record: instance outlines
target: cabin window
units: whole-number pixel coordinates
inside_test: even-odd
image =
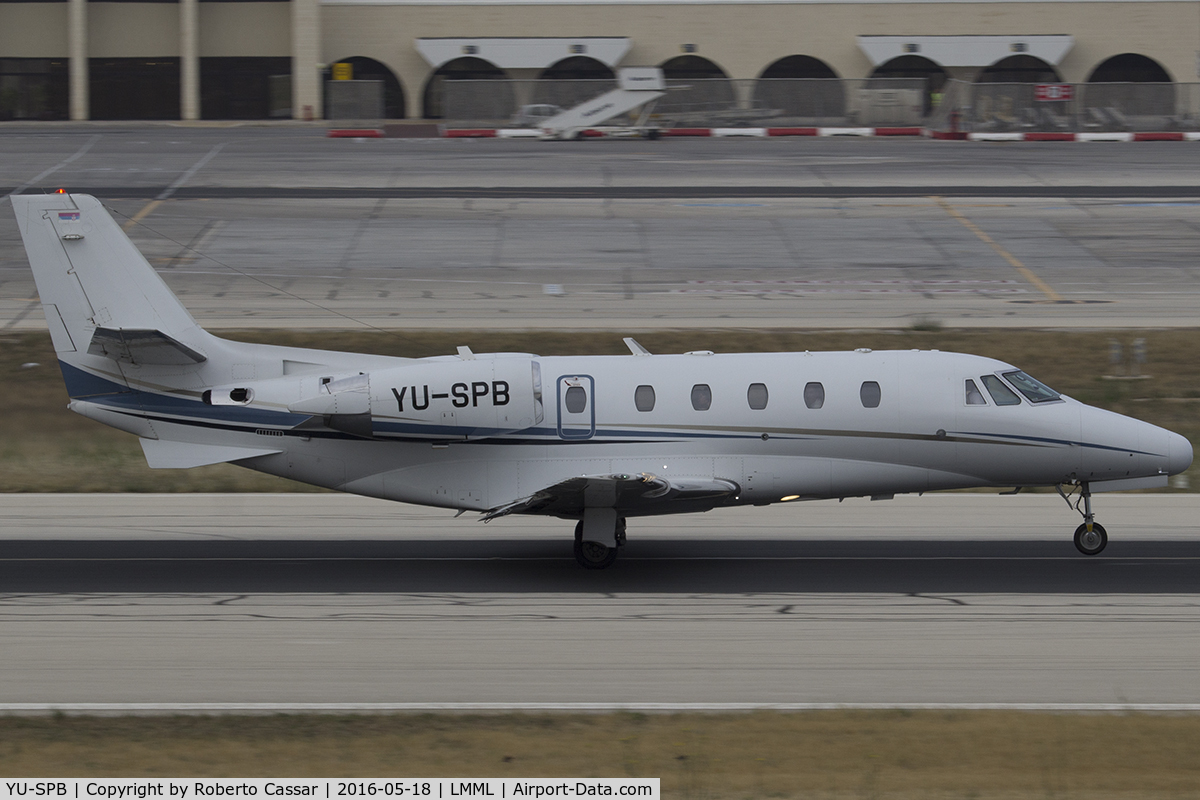
[[[762,410],[766,408],[768,403],[768,390],[765,384],[761,383],[753,383],[748,387],[747,400],[750,408],[754,410]]]
[[[654,387],[647,385],[640,385],[636,387],[634,397],[636,409],[640,412],[651,412],[654,408],[656,399]]]
[[[808,382],[805,386],[803,392],[803,397],[806,407],[810,409],[818,409],[822,408],[825,400],[825,392],[822,384],[818,382]]]
[[[572,386],[566,389],[564,400],[565,409],[570,413],[575,414],[583,413],[586,409],[587,401],[586,390],[580,386]]]
[[[880,405],[881,393],[880,385],[874,381],[867,381],[862,383],[860,390],[860,399],[864,408],[876,408]]]
[[[986,401],[982,394],[973,380],[967,378],[965,385],[966,405],[986,405]]]
[[[692,387],[691,394],[691,402],[694,409],[698,411],[705,411],[710,409],[712,401],[712,394],[710,386],[706,384],[697,384]]]
[[[1005,378],[1012,384],[1032,403],[1041,403],[1060,399],[1060,394],[1021,371],[1003,373]]]
[[[1018,405],[1022,402],[1019,397],[1002,381],[996,375],[986,375],[981,378],[988,392],[997,406],[1003,406]]]

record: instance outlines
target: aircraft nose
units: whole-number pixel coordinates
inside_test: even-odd
[[[1181,435],[1172,433],[1170,437],[1169,448],[1168,471],[1170,475],[1175,475],[1183,472],[1189,468],[1193,460],[1193,449],[1191,443]]]

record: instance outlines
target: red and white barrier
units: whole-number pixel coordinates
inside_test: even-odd
[[[963,140],[987,142],[1055,141],[1074,142],[1134,142],[1157,141],[1200,141],[1200,132],[1085,132],[1079,133],[1057,132],[975,132],[971,133],[961,132],[928,131],[930,138],[942,140]]]
[[[754,128],[682,128],[662,129],[658,134],[663,137],[712,137],[716,138],[747,137],[755,138],[788,136],[831,137],[872,137],[923,136],[939,140],[964,140],[984,142],[1060,141],[1073,142],[1200,141],[1200,132],[1084,132],[1080,133],[1054,132],[958,132],[927,130],[915,127],[758,127]],[[448,138],[538,138],[542,133],[536,129],[445,129],[442,135]],[[339,132],[330,135],[362,137],[380,134],[376,132],[353,131]],[[603,132],[590,130],[581,132],[583,139],[605,136]]]
[[[664,137],[712,137],[716,138],[739,137],[817,136],[821,137],[842,136],[862,137],[883,136],[921,136],[924,131],[918,127],[779,127],[769,128],[760,127],[756,128],[680,128],[662,129],[659,134]],[[446,129],[443,135],[449,138],[538,138],[541,134],[537,129]],[[585,130],[582,135],[587,138],[604,134]]]
[[[382,138],[383,132],[377,129],[332,129],[327,132],[327,138]]]

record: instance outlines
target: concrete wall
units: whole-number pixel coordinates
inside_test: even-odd
[[[403,85],[409,117],[420,116],[423,89],[433,70],[415,50],[415,40],[422,37],[545,36],[626,36],[634,42],[624,65],[656,65],[682,53],[682,44],[696,45],[696,54],[712,60],[732,78],[755,78],[776,59],[803,54],[823,60],[842,78],[866,78],[873,66],[856,44],[856,35],[1071,34],[1076,44],[1057,68],[1067,82],[1082,82],[1099,63],[1114,55],[1133,51],[1157,60],[1177,82],[1195,82],[1200,46],[1200,2],[910,2],[590,4],[443,5],[333,3],[317,7],[318,0],[294,0],[288,3],[201,3],[199,9],[199,55],[204,56],[291,56],[298,61],[297,106],[320,107],[319,64],[353,56],[371,57],[390,67]],[[87,57],[167,57],[180,55],[180,17],[177,3],[87,3]],[[68,3],[0,3],[0,56],[65,58],[68,54]],[[952,76],[971,79],[975,70],[952,69]]]
[[[65,58],[69,56],[68,33],[68,3],[0,3],[0,57],[23,58]]]
[[[95,58],[142,57],[176,57],[180,56],[179,7],[174,3],[135,3],[99,2],[88,4],[88,56]]]
[[[200,57],[286,57],[292,55],[290,4],[279,2],[239,2],[235,3],[212,2],[199,4],[200,33]]]
[[[1058,68],[1065,81],[1082,81],[1103,60],[1118,53],[1135,52],[1157,59],[1176,81],[1196,81],[1196,57],[1200,47],[1200,2],[941,3],[864,3],[605,5],[483,5],[453,6],[329,4],[322,7],[322,55],[327,62],[350,56],[368,56],[389,65],[404,87],[410,117],[419,115],[422,91],[432,69],[415,51],[414,40],[420,37],[485,36],[628,36],[634,41],[625,65],[658,64],[682,53],[682,44],[697,45],[696,54],[714,61],[732,78],[755,78],[774,60],[790,55],[808,55],[825,61],[842,78],[864,78],[873,67],[857,45],[856,35],[1072,34],[1076,44]]]

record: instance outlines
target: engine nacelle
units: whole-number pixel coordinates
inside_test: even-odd
[[[201,395],[208,405],[236,406],[306,415],[333,429],[368,438],[450,440],[479,439],[520,431],[542,423],[544,417],[540,364],[529,355],[488,354],[470,358],[442,358],[415,360],[402,366],[348,375],[322,377],[316,373],[213,387]]]

